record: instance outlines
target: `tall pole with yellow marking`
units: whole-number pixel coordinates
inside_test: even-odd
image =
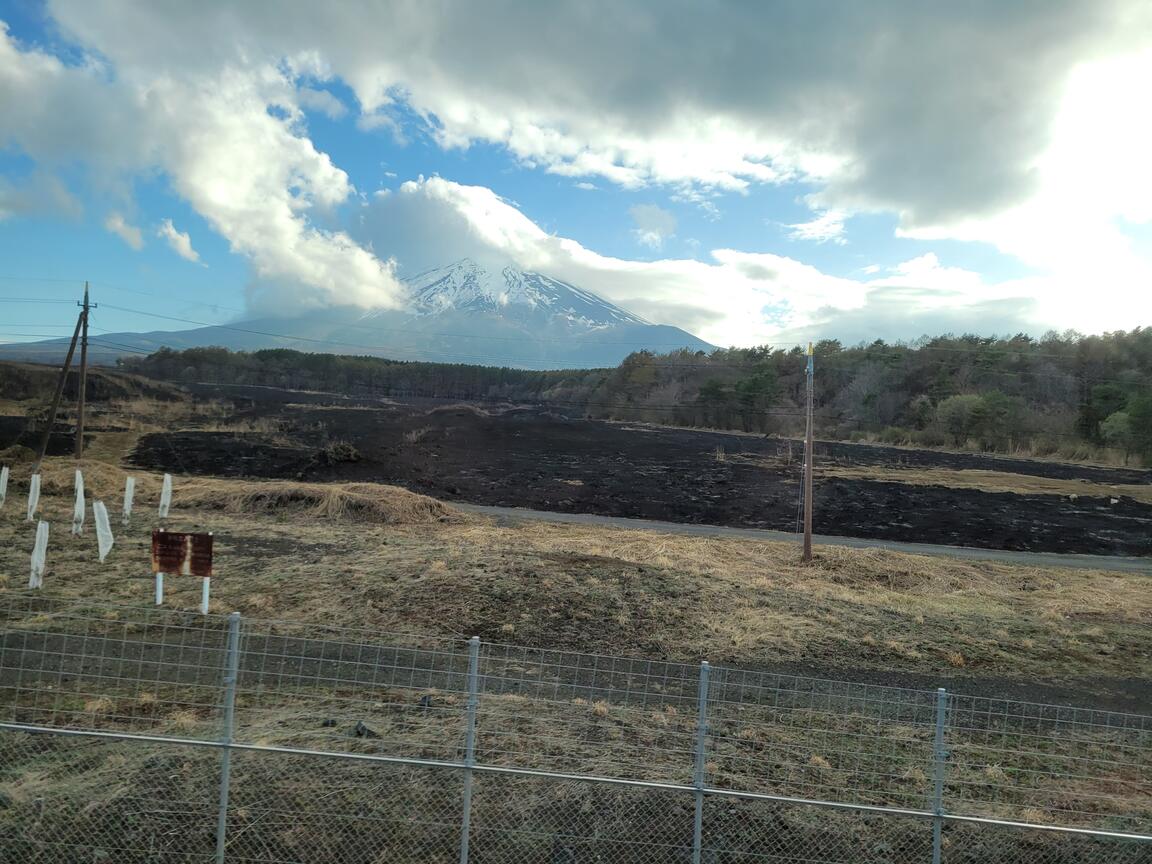
[[[802,561],[809,562],[812,557],[813,495],[813,466],[814,432],[813,413],[814,391],[813,379],[814,375],[814,355],[813,346],[810,341],[808,348],[806,374],[806,392],[807,396],[805,454],[804,465],[804,535]]]

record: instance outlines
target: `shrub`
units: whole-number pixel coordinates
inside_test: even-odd
[[[354,446],[346,442],[334,442],[315,454],[312,461],[315,465],[328,466],[343,463],[358,462],[361,458],[361,454]]]
[[[887,426],[879,433],[878,440],[883,443],[895,445],[902,445],[912,442],[912,433],[905,429],[895,426]]]

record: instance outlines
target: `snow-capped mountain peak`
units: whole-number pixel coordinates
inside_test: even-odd
[[[619,324],[648,324],[644,320],[585,290],[539,273],[521,271],[511,266],[489,270],[468,257],[450,265],[423,273],[408,282],[411,310],[418,316],[436,316],[454,312],[483,313],[518,320],[529,318],[563,319],[571,323],[594,327]]]

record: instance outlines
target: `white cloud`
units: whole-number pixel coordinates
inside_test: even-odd
[[[845,221],[847,214],[842,211],[830,210],[821,214],[809,222],[787,225],[790,230],[788,237],[794,240],[807,240],[820,243],[831,242],[838,244],[845,244]]]
[[[377,249],[399,256],[405,274],[414,274],[467,256],[495,268],[510,263],[523,269],[545,272],[592,291],[649,320],[680,326],[716,344],[754,344],[828,337],[856,341],[861,339],[913,337],[934,331],[935,326],[986,333],[1021,329],[1021,310],[1032,310],[1034,292],[1019,284],[988,285],[976,273],[944,266],[931,254],[898,265],[890,276],[864,281],[828,275],[811,266],[783,256],[726,249],[711,250],[710,260],[670,259],[642,262],[603,256],[573,240],[547,233],[492,190],[435,177],[404,182],[396,194],[374,198],[361,225],[362,236]],[[1032,329],[1046,329],[1048,322],[1036,316]]]
[[[636,240],[639,244],[652,249],[660,249],[666,240],[674,236],[677,225],[675,214],[656,205],[642,204],[630,207],[629,212],[636,226],[632,232]]]
[[[135,4],[119,0],[54,0],[50,8],[66,30],[119,63],[172,71],[284,62],[317,78],[340,77],[354,90],[366,123],[395,121],[399,105],[426,119],[428,132],[447,147],[465,147],[475,140],[500,143],[526,162],[568,177],[600,177],[632,188],[655,182],[740,190],[751,184],[800,178],[820,186],[821,208],[896,211],[909,229],[1001,212],[1035,192],[1033,168],[1050,143],[1052,127],[1070,73],[1083,63],[1150,44],[1152,9],[1144,0],[1061,0],[1051,3],[932,4],[911,10],[901,0],[839,5],[836,15],[804,3],[785,16],[766,3],[690,5],[670,16],[661,2],[633,3],[627,16],[589,14],[583,3],[554,3],[527,11],[515,0],[397,5],[351,0],[334,8],[294,4],[187,5]]]
[[[0,115],[0,137],[47,166],[85,161],[100,184],[127,187],[126,178],[157,169],[165,173],[173,189],[230,242],[232,250],[250,258],[257,281],[256,303],[267,301],[266,291],[302,305],[337,302],[365,306],[396,306],[403,291],[395,279],[392,262],[380,260],[344,233],[319,226],[310,216],[323,217],[355,192],[347,176],[300,134],[296,90],[289,71],[274,64],[241,68],[226,66],[209,73],[178,74],[122,62],[113,76],[94,62],[69,67],[51,55],[18,46],[0,26],[0,100],[6,107]],[[128,227],[120,236],[136,247],[138,230]]]
[[[44,171],[35,171],[30,176],[14,181],[0,175],[0,220],[17,216],[40,215],[59,216],[70,219],[77,219],[82,215],[83,206],[58,178]]]
[[[63,33],[88,51],[78,62],[19,47],[0,32],[0,145],[28,153],[45,171],[83,161],[101,188],[126,189],[134,174],[158,171],[240,253],[250,258],[261,288],[304,303],[391,304],[400,296],[392,263],[371,250],[409,251],[392,243],[357,244],[329,215],[356,194],[347,175],[306,137],[303,110],[339,110],[315,93],[335,79],[352,89],[360,127],[387,126],[399,140],[413,123],[446,148],[496,142],[527,164],[582,182],[602,179],[631,189],[664,183],[672,194],[710,207],[717,191],[742,192],[757,184],[801,182],[815,190],[806,200],[823,215],[792,230],[835,236],[833,213],[890,212],[908,235],[991,243],[1036,269],[1037,276],[998,289],[992,306],[1018,296],[1035,299],[1037,319],[1077,322],[1083,329],[1133,325],[1149,316],[1151,263],[1116,224],[1152,222],[1147,82],[1152,74],[1152,6],[1142,0],[1058,0],[1048,3],[910,5],[899,0],[842,5],[835,16],[804,3],[783,18],[767,4],[711,4],[667,14],[665,4],[637,2],[626,16],[590,15],[582,3],[389,4],[358,0],[337,4],[141,4],[117,0],[50,0],[48,9]],[[727,321],[741,339],[762,323],[707,309],[689,273],[724,277],[742,303],[756,287],[729,263],[651,262],[591,263],[586,250],[554,258],[567,267],[580,260],[607,284],[684,310],[684,320]],[[773,295],[769,313],[797,326],[816,313],[801,299]],[[866,309],[870,293],[898,287],[854,282],[827,309]],[[466,219],[463,238],[441,237],[445,249],[496,230]],[[923,267],[915,279],[956,280],[945,268]],[[495,244],[541,246],[515,231]],[[690,295],[682,304],[671,293],[677,285]],[[667,281],[641,290],[642,279]],[[1095,300],[1085,312],[1085,285]]]
[[[118,236],[133,249],[138,251],[143,248],[144,243],[141,230],[127,222],[121,213],[113,211],[108,214],[104,221],[105,229]]]
[[[186,260],[196,263],[200,263],[200,257],[193,247],[188,233],[179,231],[175,228],[171,219],[163,219],[156,234],[167,241],[169,245],[178,255]]]
[[[1121,226],[1124,220],[1137,224],[1152,221],[1152,164],[1146,156],[1152,149],[1152,115],[1142,109],[1152,77],[1152,49],[1085,65],[1075,71],[1054,127],[1054,146],[1036,163],[1037,194],[1024,203],[991,217],[964,220],[952,225],[901,231],[902,235],[926,240],[955,239],[989,244],[1033,267],[1040,276],[1032,280],[1040,306],[1062,326],[1091,332],[1146,323],[1152,316],[1152,260],[1136,248]]]
[[[598,188],[595,184],[587,181],[581,181],[574,184],[575,188],[586,191],[593,191]]]
[[[329,91],[306,87],[302,87],[297,92],[298,103],[303,108],[321,113],[334,120],[344,117],[348,112],[348,107]]]

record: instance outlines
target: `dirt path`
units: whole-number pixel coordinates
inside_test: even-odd
[[[1063,567],[1137,573],[1152,575],[1152,557],[1126,557],[1073,554],[1019,552],[976,548],[819,535],[814,535],[815,543],[863,549],[875,548],[914,554],[996,562],[1041,567]],[[567,513],[452,502],[452,506],[470,512],[516,521],[532,520],[570,524],[598,525],[664,533],[712,537],[728,537],[798,543],[798,535],[784,531],[682,523],[578,513]]]

